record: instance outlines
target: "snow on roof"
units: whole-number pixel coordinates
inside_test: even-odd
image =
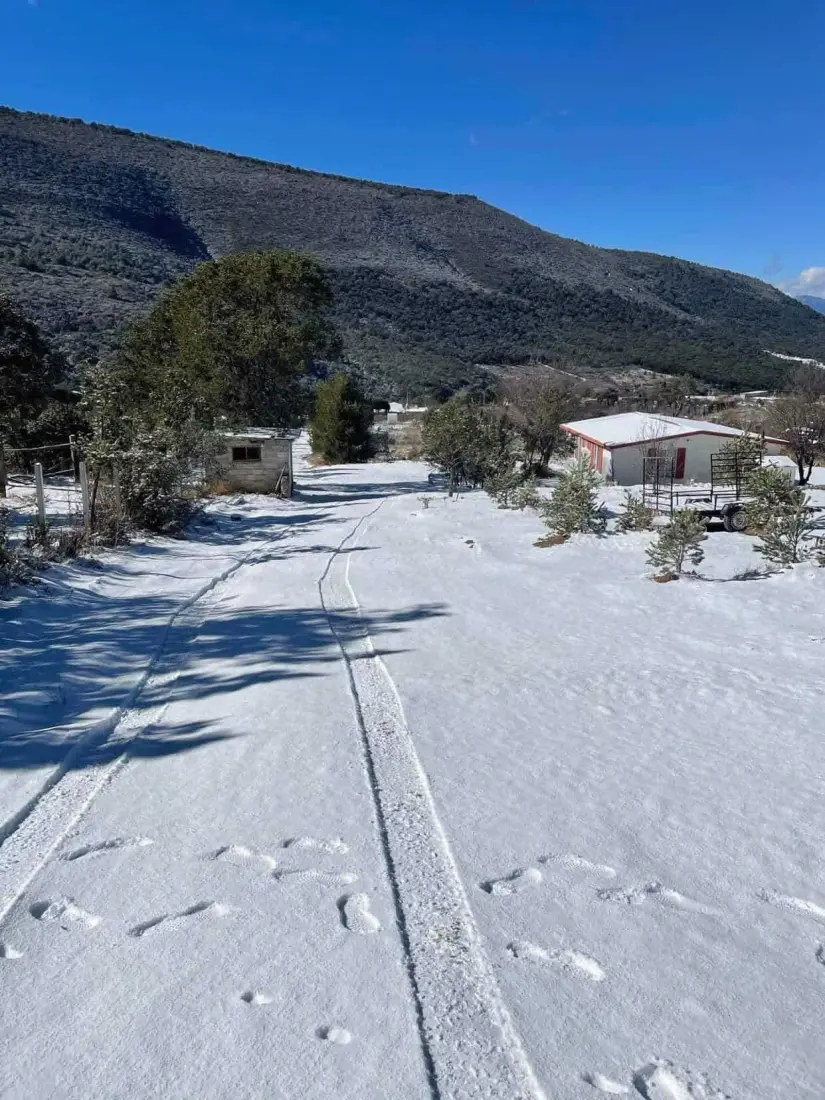
[[[235,439],[248,441],[263,442],[273,439],[286,437],[284,432],[271,428],[262,428],[254,427],[243,431],[224,431],[220,433],[223,438],[229,440]]]
[[[738,429],[712,422],[640,412],[628,412],[597,418],[592,418],[563,424],[562,428],[573,434],[581,435],[609,447],[640,443],[700,433],[709,433],[734,437],[748,434]]]

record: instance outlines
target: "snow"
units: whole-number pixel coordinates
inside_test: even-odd
[[[710,432],[717,435],[740,436],[748,433],[726,425],[705,421],[639,412],[629,412],[575,421],[561,426],[570,432],[590,438],[608,447],[620,446],[654,440],[673,438],[697,433]]]
[[[769,351],[765,353],[782,360],[800,363],[804,365],[817,367],[825,369],[825,363],[812,358],[808,358]]]
[[[252,496],[216,503],[186,541],[154,540],[105,557],[96,569],[77,564],[48,572],[40,595],[19,594],[0,608],[0,914],[1,1095],[6,1099],[275,1096],[294,1100],[459,1100],[628,1095],[685,1100],[812,1100],[825,1094],[819,1031],[825,949],[821,705],[825,572],[810,564],[768,577],[747,535],[711,533],[698,577],[655,586],[647,575],[644,534],[580,537],[546,550],[532,545],[542,528],[534,515],[501,511],[481,492],[449,500],[429,489],[421,463],[301,469],[293,501]]]

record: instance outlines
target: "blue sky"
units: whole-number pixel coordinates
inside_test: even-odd
[[[805,270],[808,292],[825,294],[825,158],[824,3],[820,0],[357,0],[139,0],[130,4],[99,0],[0,0],[0,103],[105,122],[325,171],[476,194],[549,230],[606,246],[646,249],[745,271],[793,288]]]

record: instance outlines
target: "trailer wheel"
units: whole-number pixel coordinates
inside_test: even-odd
[[[748,519],[745,509],[741,507],[737,507],[726,511],[722,518],[725,530],[729,532],[741,533],[747,529]]]

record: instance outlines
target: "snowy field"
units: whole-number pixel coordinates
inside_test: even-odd
[[[50,570],[38,592],[0,603],[0,1097],[16,1100],[266,1097],[287,1100],[560,1100],[615,1095],[664,1100],[820,1100],[824,1095],[825,902],[822,677],[825,648],[825,571],[809,565],[766,577],[748,536],[712,533],[697,577],[657,586],[648,579],[644,534],[579,539],[545,550],[532,545],[543,529],[535,516],[501,511],[480,492],[450,502],[428,488],[421,463],[302,470],[292,502],[250,496],[213,505],[184,541],[150,540],[99,560]]]

